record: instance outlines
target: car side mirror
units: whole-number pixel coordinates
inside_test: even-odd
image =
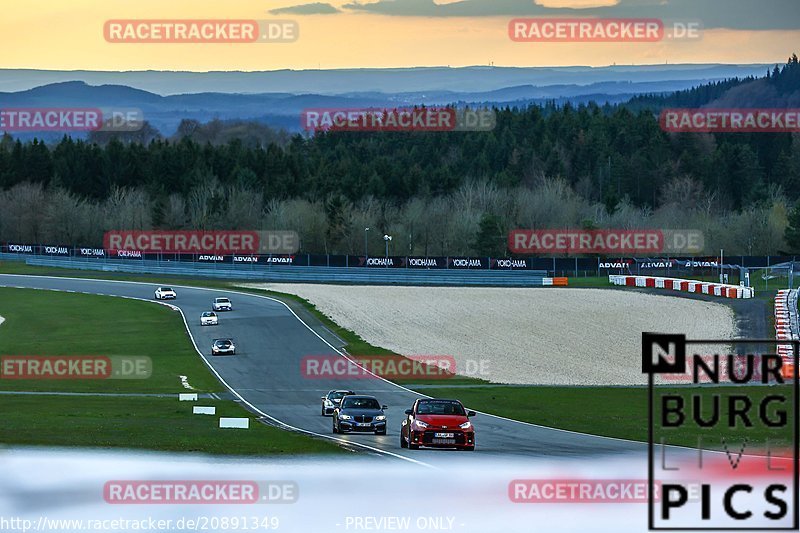
[[[407,409],[406,411],[405,409],[405,414],[408,415],[412,415],[413,413],[412,409]]]
[[[381,409],[384,410],[388,409],[388,406],[386,405],[382,405]]]
[[[472,417],[476,416],[476,412],[474,411],[468,411],[467,414],[468,417]]]

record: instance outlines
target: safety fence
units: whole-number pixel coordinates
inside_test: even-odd
[[[528,287],[563,286],[568,284],[568,278],[548,276],[546,271],[464,270],[364,269],[346,269],[331,267],[293,267],[271,266],[267,268],[252,265],[216,264],[143,260],[131,261],[115,259],[95,260],[76,257],[57,258],[53,257],[20,256],[0,253],[0,259],[24,260],[27,265],[54,267],[78,270],[192,277],[290,283],[330,283],[376,285],[445,286],[495,286]]]
[[[793,379],[795,370],[794,363],[794,353],[795,345],[800,339],[800,320],[798,316],[798,290],[783,289],[777,292],[774,303],[775,338],[778,342],[777,347],[778,354],[783,358],[784,377]]]
[[[745,299],[754,297],[754,288],[693,280],[647,276],[609,275],[609,282],[614,285],[623,286],[657,288],[729,298]]]
[[[102,248],[65,245],[0,242],[0,253],[57,258],[79,258],[100,261],[109,260],[173,262],[263,267],[268,269],[272,266],[423,270],[471,270],[546,271],[552,277],[571,277],[615,274],[624,275],[646,275],[679,278],[717,276],[728,272],[738,276],[738,269],[731,270],[731,266],[746,268],[770,268],[775,265],[795,261],[793,256],[725,256],[723,261],[718,257],[667,257],[645,258],[552,257],[532,256],[521,257],[451,256],[377,256],[300,253],[263,255],[148,253],[134,251],[115,251]]]

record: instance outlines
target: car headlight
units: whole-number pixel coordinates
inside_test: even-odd
[[[472,427],[472,426],[470,421],[467,421],[465,422],[459,426],[462,429],[468,429]]]
[[[386,420],[386,416],[384,415],[379,415],[374,418],[375,421],[382,421]]]
[[[422,421],[414,419],[414,424],[416,424],[416,426],[423,429],[428,427],[428,424]]]
[[[326,399],[324,403],[325,406],[328,407],[332,407],[334,406],[332,402],[330,400]]]
[[[350,420],[352,417],[349,415],[343,414],[339,414],[339,418],[343,420]]]

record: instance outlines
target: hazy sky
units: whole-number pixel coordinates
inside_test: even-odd
[[[741,63],[782,62],[800,46],[800,0],[353,0],[321,2],[274,0],[50,0],[23,1],[4,0],[0,20],[1,68],[116,70],[261,70],[363,67],[459,66],[473,65],[536,66],[689,63]],[[293,19],[300,25],[300,39],[294,43],[210,44],[115,44],[104,41],[103,25],[108,19]],[[507,27],[513,17],[642,17],[701,22],[704,27],[702,40],[644,43],[520,43],[509,40]]]

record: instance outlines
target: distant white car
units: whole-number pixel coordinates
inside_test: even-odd
[[[173,289],[169,287],[158,287],[155,292],[155,299],[162,300],[172,299],[176,299],[177,295]]]
[[[212,304],[212,311],[232,311],[232,305],[231,301],[227,298],[223,297],[216,298]]]
[[[219,355],[235,355],[235,346],[232,339],[214,339],[212,346],[212,355],[216,356]]]
[[[216,313],[207,311],[201,314],[201,326],[212,325],[218,325],[218,317]]]

